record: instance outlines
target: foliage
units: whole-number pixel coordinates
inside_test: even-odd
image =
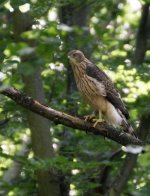
[[[132,58],[135,47],[135,40],[137,29],[139,25],[140,9],[132,7],[129,1],[118,1],[114,2],[109,0],[105,1],[94,1],[90,0],[86,1],[90,9],[89,14],[89,21],[88,25],[89,33],[84,38],[83,33],[84,27],[74,26],[68,26],[60,23],[58,15],[58,11],[61,6],[66,6],[71,3],[78,8],[82,6],[81,1],[72,1],[74,0],[33,1],[23,0],[19,1],[13,0],[9,2],[4,1],[0,8],[0,18],[4,23],[0,26],[0,59],[1,63],[0,68],[5,77],[0,74],[0,81],[1,89],[11,85],[23,91],[24,85],[21,75],[30,75],[39,67],[41,67],[43,84],[47,104],[62,111],[69,111],[73,108],[68,103],[68,97],[71,97],[74,103],[74,107],[78,108],[77,115],[82,116],[93,111],[83,101],[78,92],[74,92],[68,95],[66,90],[67,88],[67,53],[69,49],[69,45],[66,40],[71,33],[76,34],[76,45],[80,48],[86,48],[85,51],[90,51],[92,60],[99,66],[105,70],[112,79],[120,92],[130,112],[132,124],[135,128],[138,127],[140,116],[149,114],[150,85],[148,72],[149,68],[150,56],[149,52],[146,53],[145,62],[138,66],[132,64]],[[15,195],[30,195],[37,192],[37,187],[34,172],[40,169],[46,170],[47,168],[58,169],[58,177],[65,176],[66,181],[75,195],[85,195],[99,186],[100,171],[106,166],[112,167],[112,180],[116,177],[118,168],[124,159],[125,155],[110,162],[110,156],[121,146],[108,140],[91,135],[85,134],[77,130],[74,132],[68,128],[51,124],[50,130],[53,138],[53,146],[56,152],[56,157],[53,159],[40,160],[33,156],[32,149],[27,158],[15,155],[22,144],[21,139],[24,135],[29,134],[26,111],[4,96],[0,95],[0,121],[7,117],[11,120],[0,130],[0,167],[1,189],[6,191],[10,196]],[[149,153],[149,145],[145,145],[146,153],[140,155],[134,172],[125,189],[123,195],[129,194],[146,196],[150,194],[149,179],[150,174]],[[14,36],[15,32],[11,16],[13,11],[18,8],[24,12],[28,3],[30,6],[30,12],[34,19],[34,23],[31,29],[21,33],[21,40],[15,40]],[[11,163],[15,160],[22,164],[22,169],[20,175],[17,180],[11,184],[2,181],[5,172],[11,167]],[[22,59],[26,59],[29,55],[31,60],[22,61]],[[141,3],[136,0],[137,6]]]

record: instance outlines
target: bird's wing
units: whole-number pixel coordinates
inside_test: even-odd
[[[87,63],[86,68],[86,74],[90,77],[96,79],[96,80],[104,85],[106,93],[106,99],[110,102],[116,107],[114,108],[118,108],[127,119],[129,118],[129,114],[121,99],[120,95],[115,88],[112,82],[108,76],[106,75],[107,74],[95,65],[91,63]]]

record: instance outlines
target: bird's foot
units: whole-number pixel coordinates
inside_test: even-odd
[[[96,127],[98,123],[102,123],[105,121],[103,119],[99,119],[95,118],[95,115],[93,114],[89,115],[84,116],[84,120],[86,121],[90,121],[94,123],[93,126],[94,127]]]
[[[94,122],[93,127],[95,128],[96,127],[98,123],[103,123],[105,121],[102,119],[92,119],[92,122]]]
[[[93,121],[95,119],[95,115],[93,114],[89,115],[84,116],[84,120],[87,121]]]

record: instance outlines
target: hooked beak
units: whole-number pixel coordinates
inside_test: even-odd
[[[68,54],[68,59],[70,60],[72,55],[72,51],[68,52],[67,56]]]

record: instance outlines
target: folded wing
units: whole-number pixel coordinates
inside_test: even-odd
[[[88,63],[86,66],[86,74],[90,77],[97,80],[99,82],[104,85],[106,94],[105,98],[113,105],[114,105],[115,108],[119,109],[126,118],[127,119],[129,118],[129,114],[121,99],[120,95],[115,88],[112,82],[108,76],[106,75],[107,74],[95,65],[91,63]]]

